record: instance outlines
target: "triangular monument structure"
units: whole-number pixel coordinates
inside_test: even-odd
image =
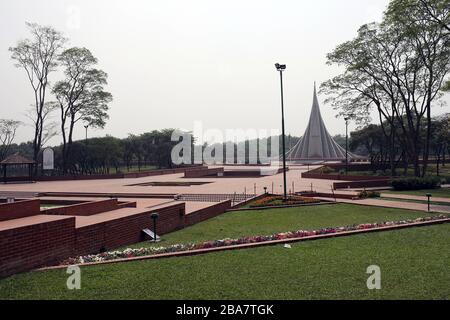
[[[329,161],[343,161],[346,157],[345,149],[335,142],[327,130],[321,115],[315,84],[314,85],[313,103],[308,126],[303,136],[293,148],[287,152],[286,157],[287,162],[302,163]],[[363,158],[348,152],[348,159],[349,161]]]

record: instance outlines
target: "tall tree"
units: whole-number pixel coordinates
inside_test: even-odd
[[[440,173],[440,165],[442,159],[442,165],[445,166],[446,155],[447,149],[450,144],[450,114],[445,114],[435,118],[432,123],[433,133],[430,143],[430,147],[434,152],[436,163],[436,174],[439,175]]]
[[[423,153],[423,165],[422,176],[426,171],[430,150],[431,128],[431,110],[432,102],[440,97],[442,88],[446,77],[450,71],[450,34],[449,30],[450,14],[450,0],[393,0],[389,5],[388,9],[385,15],[385,22],[390,28],[398,30],[398,33],[404,38],[405,45],[409,47],[413,57],[418,60],[418,67],[417,78],[413,78],[413,85],[415,80],[419,82],[417,91],[421,96],[413,96],[410,101],[414,103],[415,98],[419,99],[420,107],[414,106],[414,110],[423,110],[426,118],[427,131]],[[414,90],[409,85],[410,91]]]
[[[420,0],[419,3],[410,0],[409,7],[414,7],[413,9],[419,9],[423,11],[423,19],[435,24],[437,24],[442,28],[448,32],[450,32],[450,0]],[[407,9],[411,8],[404,8]]]
[[[403,117],[404,109],[400,107],[399,95],[394,81],[388,75],[393,73],[398,64],[389,62],[394,60],[399,61],[404,49],[401,45],[401,38],[397,35],[388,33],[386,29],[382,30],[380,24],[373,23],[362,26],[359,30],[356,38],[340,45],[328,56],[328,64],[337,64],[345,67],[345,72],[322,84],[322,91],[330,96],[327,101],[340,111],[341,116],[351,115],[360,126],[371,122],[370,111],[374,106],[378,114],[378,118],[384,137],[389,143],[391,170],[391,174],[395,176],[394,142],[396,135],[395,119]]]
[[[35,23],[26,23],[31,34],[31,38],[19,41],[15,47],[10,47],[11,57],[15,62],[17,67],[24,69],[26,73],[34,93],[34,103],[33,116],[34,122],[33,155],[33,159],[37,161],[42,146],[42,142],[44,127],[44,116],[45,102],[47,90],[49,83],[49,74],[54,71],[57,66],[57,56],[66,40],[61,33],[51,27],[39,25]]]
[[[444,85],[442,89],[444,92],[450,92],[450,81],[447,81]]]
[[[41,135],[41,149],[49,142],[49,140],[58,135],[58,126],[57,122],[53,121],[52,120],[54,113],[58,109],[58,104],[54,101],[49,101],[44,103],[41,114],[40,120],[42,124]],[[35,116],[35,111],[33,107],[26,111],[26,116],[31,122],[34,128],[36,126],[36,122],[37,120]]]
[[[73,134],[76,123],[81,120],[86,123],[91,127],[96,127],[103,128],[108,118],[108,105],[112,100],[112,95],[108,92],[104,91],[104,87],[107,83],[107,74],[103,71],[95,68],[98,62],[97,60],[88,49],[84,48],[73,47],[66,50],[57,58],[64,69],[65,79],[56,83],[52,90],[59,104],[60,110],[61,131],[63,140],[63,170],[66,171],[73,141]]]
[[[390,142],[391,166],[393,175],[395,170],[394,147],[398,129],[402,131],[403,144],[418,176],[425,173],[428,157],[431,132],[431,104],[440,97],[444,80],[450,69],[450,50],[448,32],[438,24],[424,18],[424,10],[420,10],[413,6],[406,11],[406,7],[413,3],[420,6],[420,0],[393,0],[390,5],[382,23],[378,24],[373,23],[361,27],[356,38],[341,45],[328,55],[328,63],[345,66],[345,72],[322,85],[324,91],[330,95],[334,106],[344,113],[353,113],[365,120],[373,105],[377,109],[381,126],[385,121],[391,128],[390,132],[383,131]],[[427,135],[422,138],[421,131],[425,118],[428,130]],[[419,162],[422,153],[424,163],[422,172],[420,171]]]
[[[7,157],[5,156],[7,156],[12,143],[13,143],[16,133],[17,129],[21,124],[21,122],[19,121],[7,119],[0,119],[0,161],[1,161]]]

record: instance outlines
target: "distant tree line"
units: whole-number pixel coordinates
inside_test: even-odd
[[[383,133],[383,130],[391,131],[390,125],[386,120],[382,125],[372,124],[351,133],[349,141],[349,149],[356,153],[368,155],[374,172],[378,170],[383,170],[387,168],[392,168],[391,160],[393,160],[393,175],[398,175],[399,173],[406,174],[410,166],[408,154],[408,145],[404,144],[405,138],[400,130],[396,135],[396,139],[392,140]],[[440,166],[445,166],[446,162],[450,159],[450,114],[446,114],[431,119],[431,129],[433,133],[430,139],[429,144],[430,159],[432,159],[436,167],[436,174],[439,175]],[[427,133],[427,128],[425,124],[421,126],[420,139],[426,139]],[[399,168],[404,172],[396,172]]]
[[[64,160],[64,144],[53,147],[55,158],[55,171],[51,174],[103,174],[120,172],[133,170],[134,171],[145,170],[149,168],[172,168],[171,151],[176,142],[171,141],[171,136],[174,129],[165,129],[160,131],[156,130],[138,135],[131,135],[122,139],[110,136],[85,139],[72,142],[70,158]],[[9,153],[19,153],[30,158],[34,151],[32,142],[27,143],[13,144],[8,146]]]

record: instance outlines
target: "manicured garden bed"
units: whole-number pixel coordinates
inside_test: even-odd
[[[284,200],[283,196],[273,195],[268,195],[258,199],[251,202],[246,205],[249,208],[262,208],[271,207],[290,206],[320,203],[321,201],[313,198],[301,196],[291,196],[293,195],[288,196],[287,200]]]
[[[229,238],[198,243],[178,244],[165,247],[144,247],[137,249],[128,248],[124,250],[119,250],[90,255],[80,256],[67,259],[61,262],[61,266],[98,263],[110,261],[125,261],[130,258],[147,257],[167,257],[167,254],[182,255],[189,255],[189,252],[209,253],[211,249],[218,249],[223,248],[228,250],[244,247],[249,248],[249,245],[264,245],[262,244],[272,245],[287,241],[290,242],[300,241],[300,239],[315,239],[326,236],[351,235],[361,232],[366,232],[372,230],[392,230],[396,228],[410,226],[422,226],[435,223],[444,223],[448,222],[450,216],[441,215],[439,216],[432,216],[414,219],[372,223],[366,223],[348,226],[332,227],[324,228],[316,230],[300,230],[290,231],[268,235],[250,236],[234,239]]]
[[[380,233],[363,234],[345,238],[338,238],[293,244],[290,250],[282,246],[264,247],[249,250],[220,252],[206,255],[159,260],[148,260],[121,264],[101,265],[82,269],[81,290],[68,290],[66,284],[68,275],[65,269],[21,274],[0,281],[0,299],[208,299],[434,299],[450,299],[450,274],[447,269],[450,262],[449,238],[450,224]],[[377,265],[381,267],[382,290],[368,290],[366,284],[368,276],[366,270],[369,265]]]
[[[306,230],[319,229],[334,226],[341,226],[365,223],[372,223],[376,222],[418,218],[431,215],[424,212],[389,208],[371,207],[348,204],[334,204],[329,205],[263,210],[229,212],[214,218],[181,230],[164,235],[156,246],[168,246],[179,244],[196,243],[218,239],[233,238],[239,238],[249,236],[269,235],[269,234],[285,232],[289,230]],[[128,247],[137,248],[155,246],[153,242],[145,241]],[[121,250],[128,248],[122,247]]]

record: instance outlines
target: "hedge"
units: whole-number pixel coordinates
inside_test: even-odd
[[[422,178],[416,177],[412,177],[410,178],[406,178],[396,179],[392,181],[392,187],[396,190],[402,191],[405,190],[410,190],[431,189],[440,188],[441,180],[437,177],[426,177]]]

